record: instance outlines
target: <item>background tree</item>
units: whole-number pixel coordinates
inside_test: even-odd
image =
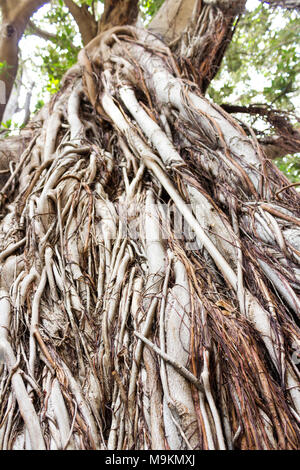
[[[0,119],[2,119],[4,110],[12,89],[13,84],[17,74],[18,66],[18,44],[25,30],[29,20],[34,13],[43,5],[48,1],[36,0],[1,0],[0,5],[2,16],[2,21],[0,33],[0,61],[3,65],[0,76],[5,88],[5,103],[0,103]]]
[[[85,47],[79,51],[78,60],[62,78],[59,90],[18,136],[5,139],[5,153],[17,162],[1,191],[0,361],[0,448],[46,449],[299,449],[300,386],[299,381],[300,248],[298,192],[264,153],[269,144],[249,122],[239,123],[230,113],[263,117],[277,133],[276,139],[267,128],[267,137],[283,151],[297,151],[299,139],[294,120],[285,113],[249,102],[232,103],[228,93],[222,107],[204,97],[204,93],[223,97],[221,87],[212,88],[226,50],[234,56],[229,47],[246,2],[169,0],[163,2],[142,2],[144,16],[158,9],[148,28],[137,27],[137,2],[106,1],[103,15],[98,17],[97,2],[65,2],[82,35]],[[71,51],[74,37],[58,37],[49,41],[69,42]],[[291,52],[289,76],[294,84],[294,60]],[[61,1],[55,4],[57,14],[66,15]],[[38,35],[45,34],[37,25],[28,24]],[[241,64],[234,71],[245,73]]]

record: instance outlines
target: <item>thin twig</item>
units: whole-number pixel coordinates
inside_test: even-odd
[[[163,359],[169,364],[173,366],[177,372],[193,384],[199,390],[203,392],[204,390],[203,386],[199,380],[187,369],[183,366],[179,364],[174,360],[167,354],[162,352],[157,346],[142,335],[138,332],[134,331],[135,336],[136,336],[148,346],[152,349]]]

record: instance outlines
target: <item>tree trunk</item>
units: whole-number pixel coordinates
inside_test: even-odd
[[[113,27],[93,40],[79,55],[79,64],[65,76],[61,90],[39,116],[40,125],[31,127],[32,140],[20,158],[19,163],[2,190],[1,254],[0,347],[1,371],[0,448],[7,449],[299,449],[299,418],[300,412],[299,361],[300,270],[299,197],[283,175],[264,156],[253,132],[249,138],[229,114],[203,97],[197,84],[183,78],[186,73],[164,42],[150,32],[132,26]]]
[[[139,11],[138,0],[105,0],[105,6],[104,11],[99,22],[98,29],[98,33],[103,32],[113,27],[118,26],[128,25],[135,24],[137,20]]]

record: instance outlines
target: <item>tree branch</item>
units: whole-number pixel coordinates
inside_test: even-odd
[[[274,159],[282,157],[289,154],[294,155],[292,154],[300,153],[300,140],[287,139],[281,136],[275,135],[259,139],[258,140],[262,147],[268,159]]]
[[[34,35],[35,35],[47,41],[51,41],[59,45],[63,46],[62,42],[58,36],[57,38],[57,35],[51,33],[40,28],[31,21],[29,21],[28,24],[28,33]],[[68,43],[71,49],[76,50],[77,50],[76,46],[70,41]]]
[[[98,33],[103,32],[115,26],[131,25],[136,23],[139,11],[138,0],[105,0],[105,4],[104,11],[99,22]]]
[[[1,12],[3,17],[7,17],[8,9],[7,4],[7,0],[0,0],[0,6]]]
[[[277,6],[288,9],[300,11],[300,0],[261,0],[264,2],[262,3],[267,3],[272,7],[277,7]]]
[[[78,6],[73,0],[64,0],[65,5],[66,5],[77,24],[82,38],[83,44],[86,45],[97,35],[97,22],[93,15],[88,11],[87,5],[83,5],[82,7]]]
[[[259,141],[263,148],[268,158],[273,159],[289,154],[294,154],[300,152],[300,132],[293,126],[288,117],[288,113],[263,106],[254,105],[246,106],[223,104],[222,107],[227,113],[244,113],[252,115],[259,115],[264,119],[274,128],[276,135],[269,136],[259,139]]]
[[[149,25],[149,30],[163,37],[169,44],[172,50],[181,60],[181,67],[186,78],[197,82],[203,94],[220,67],[223,57],[235,31],[236,21],[243,10],[245,5],[245,0],[207,0],[203,1],[197,0],[166,0]]]
[[[0,3],[0,7],[2,12],[3,18],[3,22],[7,21],[10,22],[16,22],[21,25],[25,24],[26,25],[30,17],[42,6],[49,2],[49,0],[10,0],[8,3],[7,0],[2,0]],[[21,36],[24,31],[20,31]]]
[[[21,7],[24,12],[26,12],[24,11],[30,12],[30,16],[38,9],[43,5],[47,3],[48,3],[48,1],[42,0],[23,0],[23,2],[18,2],[16,3],[21,3]]]
[[[159,348],[153,343],[144,336],[138,332],[134,330],[134,334],[150,348],[155,352],[167,363],[174,367],[175,370],[187,380],[193,384],[197,389],[203,392],[204,390],[203,384],[201,382],[198,378],[185,367],[181,364],[180,364],[166,353]]]
[[[36,25],[31,21],[29,21],[28,24],[28,33],[35,35],[45,40],[50,41],[57,41],[57,36],[54,34],[50,33],[47,31],[43,30]]]

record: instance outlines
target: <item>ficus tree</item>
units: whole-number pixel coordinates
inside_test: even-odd
[[[263,115],[278,134],[266,143],[249,124],[238,121],[232,114],[245,112],[245,104],[225,103],[222,107],[206,98],[246,6],[244,0],[166,0],[162,2],[142,2],[145,9],[158,10],[146,29],[138,23],[138,1],[105,0],[102,17],[96,16],[96,2],[64,2],[76,22],[84,43],[76,62],[61,79],[60,89],[18,135],[2,142],[6,158],[16,162],[2,185],[0,235],[0,448],[11,449],[299,449],[300,404],[299,361],[300,267],[299,196],[293,184],[280,172],[268,156],[268,145],[280,147],[282,152],[297,152],[300,135],[287,116],[272,108],[247,106],[249,114]],[[276,7],[297,8],[298,2],[273,2]],[[6,2],[0,2],[4,19]],[[20,7],[31,2],[14,2]]]

